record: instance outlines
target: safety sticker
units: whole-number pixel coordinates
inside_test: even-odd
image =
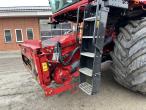
[[[42,67],[43,71],[44,72],[48,71],[48,66],[46,62],[44,63],[42,63]]]

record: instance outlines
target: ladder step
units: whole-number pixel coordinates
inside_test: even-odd
[[[79,88],[87,94],[90,95],[92,95],[92,85],[86,82],[82,83],[79,85]]]
[[[81,55],[84,56],[92,58],[96,57],[95,56],[95,54],[90,52],[81,52]]]
[[[81,37],[85,39],[86,38],[93,38],[93,36],[85,36]],[[97,38],[97,36],[94,37]]]
[[[92,77],[92,74],[93,70],[85,67],[86,68],[80,68],[79,71],[80,72],[83,74],[87,75],[88,76]]]
[[[95,21],[96,17],[88,17],[90,18],[85,18],[84,21]]]
[[[93,38],[93,36],[84,36],[81,38]]]

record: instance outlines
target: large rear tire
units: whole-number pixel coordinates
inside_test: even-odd
[[[142,94],[146,94],[146,18],[142,19],[128,22],[130,23],[123,28],[120,28],[120,32],[115,41],[115,45],[114,50],[111,54],[113,61],[112,68],[114,75],[114,79],[119,83],[125,87],[130,89],[131,90],[142,93]]]

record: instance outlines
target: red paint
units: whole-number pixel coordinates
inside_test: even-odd
[[[80,0],[80,1],[76,3],[65,8],[57,12],[52,15],[52,18],[54,18],[62,14],[67,13],[71,11],[77,10],[78,8],[79,7],[83,5],[87,5],[89,2],[90,1],[92,0]]]
[[[65,66],[63,66],[60,62],[56,60],[52,60],[55,46],[57,44],[48,45],[49,43],[56,42],[60,42],[62,49],[62,56],[66,56],[67,57],[63,60],[66,61],[69,59],[69,53],[70,53],[76,48],[79,46],[76,41],[76,34],[68,34],[58,37],[52,38],[47,40],[47,45],[43,46],[41,41],[26,41],[22,44],[20,44],[21,50],[23,55],[29,59],[30,61],[33,60],[34,64],[36,67],[37,74],[36,78],[38,81],[38,82],[43,89],[45,93],[46,96],[50,96],[58,94],[71,89],[78,85],[78,83],[72,83],[73,78],[75,78],[79,77],[78,67],[76,70],[76,72],[72,73],[71,72],[72,68],[72,64],[80,59],[80,53],[79,51],[74,55],[72,60],[69,65]],[[43,70],[42,63],[44,63],[47,62],[48,70],[47,68],[44,72]],[[59,86],[55,87],[51,87],[50,85],[54,82],[56,83],[54,84],[59,84]]]
[[[144,10],[146,10],[146,6],[145,8],[146,4],[146,0],[131,0],[130,3],[130,8],[136,7],[140,7]]]

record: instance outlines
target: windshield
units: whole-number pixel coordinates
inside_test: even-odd
[[[52,9],[53,14],[54,13],[72,4],[79,1],[80,0],[50,0],[50,5]]]

